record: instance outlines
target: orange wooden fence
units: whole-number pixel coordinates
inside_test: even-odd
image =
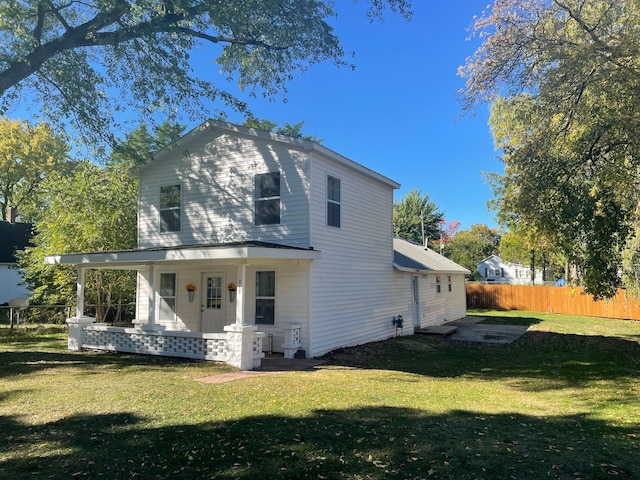
[[[632,298],[626,298],[623,290],[619,290],[614,298],[607,300],[594,301],[592,296],[584,293],[583,289],[578,287],[502,285],[466,284],[467,308],[477,308],[530,311],[581,315],[599,317],[640,320],[640,301]]]

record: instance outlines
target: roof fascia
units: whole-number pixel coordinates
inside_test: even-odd
[[[176,262],[183,261],[188,262],[212,260],[257,259],[288,260],[318,260],[322,254],[317,250],[286,249],[262,247],[244,247],[209,248],[154,250],[148,250],[94,253],[87,253],[52,255],[44,258],[45,264],[54,265],[58,264],[92,266],[103,268],[118,268],[118,266],[139,266],[151,263],[170,262]]]

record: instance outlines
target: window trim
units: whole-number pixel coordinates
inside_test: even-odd
[[[181,232],[182,230],[182,212],[183,200],[182,183],[176,183],[174,184],[166,184],[160,186],[159,200],[158,204],[159,226],[158,226],[160,234],[167,234]],[[179,193],[179,205],[176,207],[167,207],[163,208],[162,205],[163,188],[167,188],[168,187],[178,187]],[[162,213],[166,211],[178,210],[178,216],[179,228],[176,230],[163,230],[163,224]]]
[[[264,326],[276,326],[277,322],[276,316],[277,308],[277,273],[275,269],[268,270],[256,270],[255,275],[254,308],[254,324]],[[257,314],[257,310],[258,300],[273,300],[273,323],[268,323],[258,322]],[[259,273],[269,273],[272,272],[274,277],[273,284],[273,296],[265,295],[258,295],[258,277]]]
[[[326,226],[336,228],[341,228],[342,198],[342,190],[341,179],[338,177],[327,173],[326,182],[326,199],[327,203],[326,214]],[[329,210],[331,205],[338,205],[337,225],[330,223],[330,219]],[[331,179],[337,181],[338,187],[338,195],[339,199],[337,200],[330,198],[331,194],[333,190],[329,187]]]
[[[258,173],[254,174],[254,226],[282,225],[282,190],[281,186],[282,174],[279,170],[270,172]],[[278,221],[273,223],[259,222],[259,216],[257,207],[259,202],[275,201],[273,200],[278,200]],[[278,174],[278,195],[269,197],[259,197],[258,194],[263,192],[259,192],[258,183],[258,178],[267,175],[273,175]]]

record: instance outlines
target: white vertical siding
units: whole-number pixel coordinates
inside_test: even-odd
[[[309,243],[308,204],[307,198],[308,180],[308,154],[282,143],[227,134],[223,135],[201,135],[188,144],[187,148],[176,148],[171,154],[171,158],[160,158],[140,172],[139,229],[139,246],[143,248],[163,246],[206,244],[250,240],[272,242],[294,246],[307,247]],[[254,175],[275,171],[281,171],[281,224],[275,225],[254,226]],[[159,233],[159,214],[160,186],[180,183],[182,199],[181,232]]]
[[[311,161],[311,245],[322,252],[322,258],[311,265],[311,314],[312,322],[310,355],[317,356],[339,347],[359,344],[392,336],[395,332],[391,324],[391,317],[399,312],[392,292],[396,279],[393,269],[392,222],[393,188],[389,186],[324,158],[314,155]],[[341,228],[326,226],[326,185],[328,174],[337,178],[341,181]]]

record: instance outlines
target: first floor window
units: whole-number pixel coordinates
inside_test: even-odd
[[[160,232],[173,232],[180,231],[181,227],[181,185],[169,185],[160,187]]]
[[[441,277],[442,276],[438,275],[436,277],[436,292],[439,293],[441,292]]]
[[[160,297],[159,316],[159,321],[170,322],[175,322],[176,302],[176,273],[160,273],[160,284],[159,293]]]
[[[451,276],[448,276],[448,291],[451,292],[452,290],[452,280]]]
[[[258,271],[256,274],[256,305],[255,324],[270,325],[275,325],[275,271]]]

